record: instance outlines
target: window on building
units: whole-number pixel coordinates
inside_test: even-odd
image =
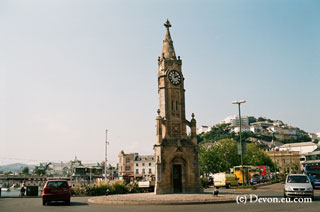
[[[138,167],[138,163],[136,163],[137,168]]]
[[[151,163],[149,163],[149,166],[151,166]]]
[[[151,174],[152,172],[152,170],[150,168],[148,173]]]
[[[139,170],[137,168],[136,170],[136,174],[139,174]]]
[[[145,169],[142,169],[142,174],[145,174]]]
[[[130,171],[130,166],[126,166],[125,169],[126,171]]]
[[[126,163],[130,163],[130,158],[126,158]]]
[[[145,163],[142,163],[142,166],[145,166]]]

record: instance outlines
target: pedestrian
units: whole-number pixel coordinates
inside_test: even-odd
[[[25,196],[25,192],[26,190],[24,184],[22,184],[22,186],[20,190],[20,196]]]

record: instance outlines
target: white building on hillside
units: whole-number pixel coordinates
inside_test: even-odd
[[[269,132],[268,128],[274,125],[272,124],[274,123],[266,122],[268,121],[265,121],[261,122],[255,122],[250,124],[250,131],[254,133],[263,134],[269,134]]]
[[[235,115],[231,116],[230,116],[221,121],[220,124],[231,124],[231,128],[232,127],[234,132],[237,133],[240,131],[240,123],[239,116]],[[249,122],[249,117],[245,115],[244,115],[242,116],[241,117],[241,127],[243,132],[248,132],[250,131]]]
[[[227,124],[230,123],[232,127],[238,126],[240,125],[239,116],[235,115],[231,116],[229,116],[220,122],[220,124],[225,124],[223,123]],[[244,126],[249,126],[249,117],[244,115],[242,116],[241,117],[241,125]]]
[[[308,133],[308,134],[312,141],[315,141],[317,138],[319,141],[319,138],[317,134],[315,133]]]
[[[202,127],[197,129],[197,134],[205,133],[211,131],[212,127],[208,126],[200,126]]]
[[[317,144],[316,144],[312,142],[302,142],[298,143],[293,143],[285,144],[279,147],[280,151],[286,150],[293,151],[299,151],[301,155],[303,155],[309,153],[313,151],[317,148]]]
[[[270,131],[274,133],[275,137],[284,140],[297,140],[300,135],[298,128],[290,126],[284,125],[282,126],[272,126],[268,128]]]

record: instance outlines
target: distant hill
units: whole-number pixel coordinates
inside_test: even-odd
[[[35,165],[31,165],[20,163],[15,163],[13,164],[4,165],[0,166],[0,171],[7,172],[9,171],[14,172],[21,172],[24,167],[28,167],[31,172],[35,167]]]
[[[312,138],[309,133],[296,127],[291,126],[287,124],[280,120],[272,120],[264,117],[260,117],[256,118],[252,116],[243,116],[241,119],[243,124],[242,127],[242,138],[249,142],[255,140],[259,142],[262,141],[268,144],[272,141],[276,141],[282,143],[287,143],[308,142],[312,141],[318,143],[320,139]],[[206,127],[202,132],[198,134],[198,142],[210,142],[217,141],[223,139],[238,139],[239,125],[238,116],[229,116],[218,124],[217,124],[212,127]]]

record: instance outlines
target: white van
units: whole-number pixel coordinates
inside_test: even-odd
[[[238,180],[234,174],[221,173],[217,173],[213,175],[214,182],[214,186],[218,188],[219,187],[223,187],[230,188],[232,186],[237,186],[238,184]]]

